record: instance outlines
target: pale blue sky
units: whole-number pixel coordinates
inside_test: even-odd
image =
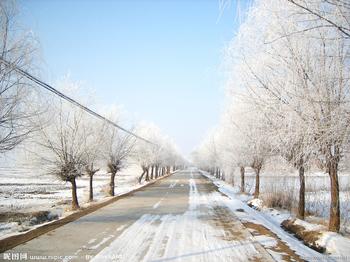
[[[40,41],[44,63],[42,77],[51,83],[69,73],[73,80],[83,81],[87,87],[95,89],[99,99],[106,103],[122,105],[134,122],[141,120],[150,121],[157,125],[174,140],[184,154],[188,154],[200,141],[207,131],[217,123],[224,98],[224,76],[221,72],[224,46],[233,38],[239,23],[237,16],[235,0],[230,5],[220,17],[219,0],[187,1],[183,0],[163,1],[111,1],[20,0],[19,5],[22,15],[22,23],[33,30]]]

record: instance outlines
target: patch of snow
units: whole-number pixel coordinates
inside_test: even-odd
[[[331,254],[338,259],[341,260],[341,258],[346,258],[342,261],[347,261],[350,257],[350,239],[342,236],[341,235],[334,232],[323,232],[321,237],[316,243],[326,248],[326,252]]]
[[[308,231],[324,231],[326,229],[325,226],[316,224],[309,223],[305,221],[299,219],[295,219],[294,222],[294,224],[299,225],[303,227]],[[350,246],[349,247],[350,249]]]
[[[265,235],[257,235],[259,236],[254,236],[254,239],[257,241],[266,248],[271,248],[277,246],[278,242],[273,238]]]
[[[249,201],[248,200],[248,205],[250,205],[254,207],[256,209],[261,210],[263,207],[263,201],[261,199],[255,198],[253,199]]]
[[[283,252],[282,254],[272,250],[268,250],[269,254],[273,257],[273,259],[279,262],[285,261],[283,258]]]
[[[11,222],[7,223],[0,223],[0,232],[5,235],[5,234],[8,235],[12,233],[21,231],[23,227],[16,222]]]

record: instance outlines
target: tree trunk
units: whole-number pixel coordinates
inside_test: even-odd
[[[139,183],[141,184],[143,176],[144,176],[146,172],[144,168],[143,171],[143,172],[139,178]]]
[[[234,171],[232,172],[231,170],[230,174],[231,178],[231,183],[233,187],[235,184]]]
[[[299,178],[300,184],[299,195],[298,212],[297,217],[300,219],[304,219],[305,217],[305,179],[304,170],[304,166],[300,166],[299,169]]]
[[[260,169],[258,168],[256,169],[255,170],[256,175],[255,182],[255,187],[254,198],[259,198],[260,190]]]
[[[115,196],[115,177],[116,173],[114,172],[112,173],[111,174],[110,180],[110,184],[109,195],[111,196]]]
[[[93,174],[89,174],[89,202],[92,202],[93,200]]]
[[[150,177],[153,181],[154,177],[154,165],[152,165],[151,168],[151,173]]]
[[[92,162],[90,166],[86,166],[86,171],[89,177],[89,202],[92,202],[93,200],[93,176],[100,170],[98,169],[94,169],[94,165]]]
[[[245,192],[245,167],[241,166],[240,168],[241,182],[241,191],[242,193]]]
[[[146,174],[145,181],[148,181],[146,182],[150,181],[149,174],[149,167],[146,167]]]
[[[155,178],[158,178],[158,170],[159,168],[157,164],[155,167]]]
[[[72,202],[71,206],[72,210],[76,210],[80,208],[78,201],[77,193],[77,189],[76,182],[75,178],[74,178],[70,180],[70,182],[72,186]]]
[[[339,192],[338,171],[338,167],[337,163],[334,163],[335,161],[334,162],[329,164],[329,170],[328,170],[330,178],[331,186],[331,199],[330,210],[329,227],[329,231],[338,232],[339,232],[340,228],[340,209]]]

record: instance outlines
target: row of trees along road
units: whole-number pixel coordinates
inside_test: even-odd
[[[57,99],[50,99],[46,112],[38,115],[36,123],[39,128],[29,139],[27,148],[32,144],[32,155],[47,168],[48,173],[55,175],[72,185],[72,208],[76,210],[79,206],[76,190],[76,179],[83,175],[89,175],[89,200],[93,201],[93,176],[102,168],[110,174],[109,195],[115,196],[115,178],[119,171],[136,162],[142,168],[143,172],[139,179],[140,184],[146,172],[146,181],[168,174],[179,164],[184,163],[173,143],[151,124],[144,124],[134,130],[136,134],[153,142],[154,144],[147,143],[117,129],[104,121],[97,120],[75,106]],[[110,112],[108,117],[118,124],[118,112]],[[163,171],[148,176],[151,166]]]
[[[338,176],[339,166],[349,148],[350,120],[349,78],[350,68],[349,54],[350,42],[349,35],[350,5],[347,1],[327,0],[256,0],[252,5],[236,36],[227,48],[226,59],[229,77],[226,108],[222,116],[219,127],[208,137],[193,155],[196,162],[219,177],[223,177],[224,166],[239,167],[241,172],[241,188],[244,192],[244,173],[246,167],[251,167],[256,173],[255,198],[259,197],[260,173],[267,159],[276,156],[282,157],[298,170],[300,183],[299,202],[297,216],[303,219],[305,215],[305,171],[314,164],[329,174],[331,193],[330,205],[329,230],[340,231],[340,209]]]
[[[38,44],[32,34],[20,29],[16,22],[16,9],[13,1],[0,1],[0,8],[0,152],[5,153],[12,150],[21,144],[30,155],[34,162],[39,164],[40,169],[44,169],[47,173],[52,174],[71,184],[72,194],[72,209],[79,208],[76,179],[83,175],[89,176],[90,183],[89,190],[89,200],[93,201],[93,177],[103,167],[110,175],[109,194],[114,197],[115,178],[119,171],[136,161],[144,171],[139,180],[141,184],[145,172],[147,181],[169,173],[171,168],[175,169],[177,165],[183,164],[183,160],[179,154],[174,144],[155,127],[150,124],[143,125],[135,129],[136,133],[149,138],[153,143],[148,143],[120,130],[106,122],[93,117],[80,108],[45,92],[21,74],[15,67],[30,72],[34,72]],[[69,93],[85,104],[91,105],[88,98],[79,96],[79,85],[66,80],[61,83],[61,90]],[[110,120],[119,124],[117,111],[107,113]]]

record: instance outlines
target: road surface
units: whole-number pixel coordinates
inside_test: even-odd
[[[254,241],[252,236],[236,217],[220,200],[224,197],[208,179],[193,171],[188,170],[176,173],[136,192],[129,197],[121,199],[109,205],[79,219],[6,252],[27,257],[27,260],[58,261],[179,261],[274,261],[268,252],[258,243]]]

